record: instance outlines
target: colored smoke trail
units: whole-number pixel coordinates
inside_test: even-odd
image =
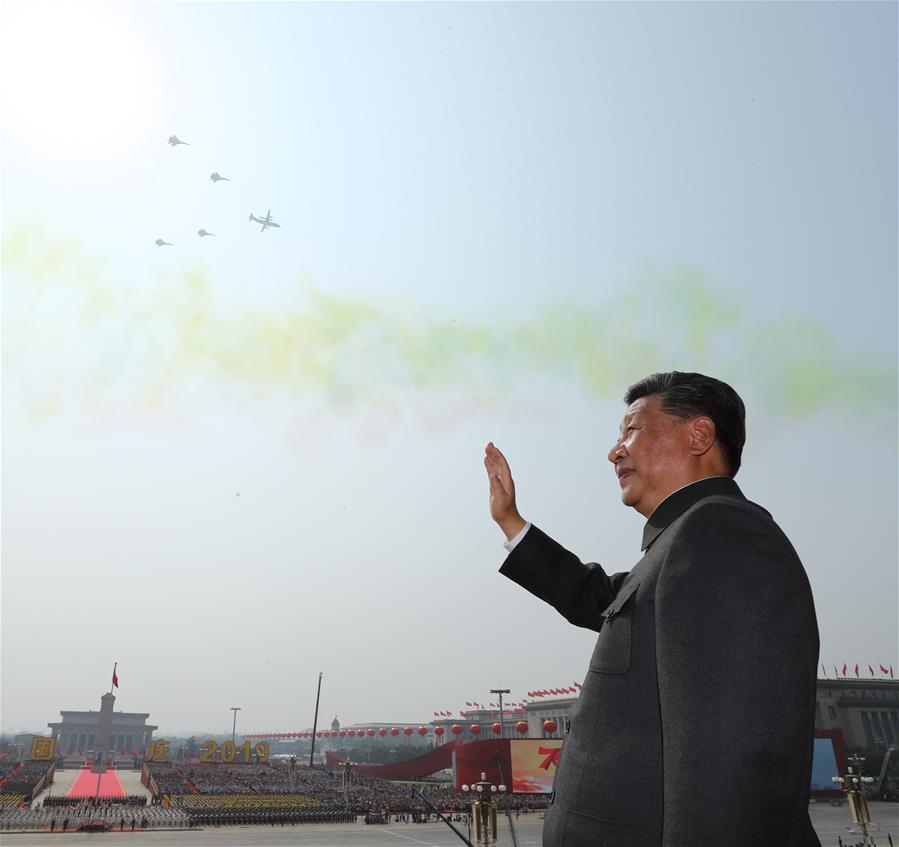
[[[537,379],[567,382],[594,396],[619,398],[627,384],[652,371],[675,368],[704,370],[733,382],[742,391],[749,385],[770,409],[798,419],[828,409],[852,417],[896,408],[896,366],[863,353],[843,351],[825,327],[795,316],[767,321],[711,286],[700,271],[679,265],[663,271],[649,271],[601,306],[549,301],[522,318],[483,323],[439,316],[418,305],[334,294],[303,280],[275,304],[243,303],[219,295],[215,282],[202,267],[161,277],[148,286],[114,285],[103,279],[103,265],[70,242],[54,242],[35,230],[22,230],[4,239],[3,267],[8,367],[21,372],[40,394],[29,398],[36,417],[53,413],[75,387],[88,402],[125,389],[133,401],[160,402],[180,387],[226,383],[264,393],[315,398],[339,409],[394,408],[412,395],[449,393],[501,397]]]

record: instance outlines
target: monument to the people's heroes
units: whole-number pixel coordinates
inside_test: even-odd
[[[101,705],[95,738],[95,753],[91,771],[98,773],[104,772],[107,767],[107,757],[111,732],[115,697],[111,691],[101,695]]]

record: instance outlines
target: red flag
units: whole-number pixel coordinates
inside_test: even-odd
[[[581,689],[582,688],[582,684],[578,682],[574,682],[574,684],[577,689]]]
[[[118,681],[117,672],[116,674],[117,663],[115,663],[112,678],[112,686],[117,688],[119,684]]]
[[[873,668],[870,664],[868,665],[871,676],[874,677],[875,675],[875,673]]]
[[[473,704],[471,702],[467,701],[465,703],[466,706],[472,706]]]
[[[842,669],[842,675],[845,677],[847,674],[847,665],[845,662]]]
[[[835,671],[835,677],[839,678],[839,672],[836,665],[834,665]]]
[[[859,667],[857,663],[856,664],[854,670],[854,672],[857,678],[859,677]]]
[[[889,672],[889,670],[881,664],[880,667],[880,671],[884,674],[890,673]]]

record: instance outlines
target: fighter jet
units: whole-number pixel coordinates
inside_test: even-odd
[[[251,212],[249,216],[249,221],[262,224],[260,232],[264,232],[266,228],[273,227],[280,228],[280,225],[272,221],[270,211],[269,209],[264,219],[256,217]]]
[[[176,135],[171,135],[168,140],[169,145],[174,146],[181,144],[182,145],[190,146],[189,143],[181,141]]]
[[[207,232],[204,228],[200,228],[202,229],[199,229],[197,234],[201,237],[211,236],[215,236],[215,234]]]
[[[214,182],[221,181],[230,181],[229,179],[222,176],[216,172],[214,172],[210,175],[210,179]]]
[[[156,245],[160,247],[163,246],[175,246],[169,242],[165,242],[162,238],[158,238],[155,242]]]

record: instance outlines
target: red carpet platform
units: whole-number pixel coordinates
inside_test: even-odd
[[[94,773],[88,768],[83,768],[65,796],[74,798],[99,796],[103,797],[125,797],[126,795],[120,780],[115,770],[109,769],[101,774]],[[98,777],[99,779],[99,791],[98,788]]]

